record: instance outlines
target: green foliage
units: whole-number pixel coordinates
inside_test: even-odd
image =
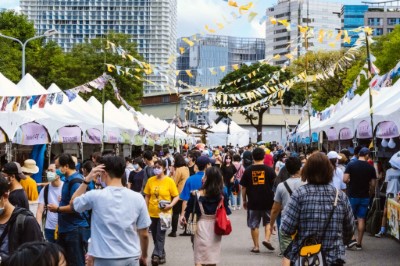
[[[400,44],[400,25],[397,25],[394,30],[390,33],[379,37],[375,43],[371,45],[371,49],[373,54],[377,59],[375,63],[377,67],[381,70],[381,73],[387,73],[396,66],[400,59],[400,54],[399,50]]]
[[[242,65],[241,68],[226,75],[220,82],[221,85],[229,83],[239,79],[242,80],[230,86],[218,87],[217,93],[231,94],[232,93],[246,93],[262,86],[270,80],[269,76],[281,68],[265,64],[254,64],[250,66]],[[241,113],[251,125],[257,129],[257,132],[261,132],[263,115],[270,106],[263,106],[253,111],[242,111]],[[304,95],[301,91],[294,89],[284,94],[283,99],[283,103],[288,106],[290,106],[292,102],[299,104],[304,101]],[[218,102],[214,103],[216,107],[220,108],[223,107],[239,107],[247,105],[259,100],[265,97],[265,94],[261,97],[257,96],[257,99],[245,99],[240,101],[224,103]],[[279,81],[274,83],[270,82],[268,86],[274,86],[291,78],[291,74],[288,70],[284,72],[279,72]],[[247,75],[258,69],[256,75],[249,78]],[[226,116],[230,114],[220,113],[220,115]],[[261,134],[258,134],[258,139],[261,138]],[[246,76],[246,80],[242,78]]]
[[[44,45],[44,39],[33,40],[28,43],[26,50],[26,73],[29,73],[36,79],[47,89],[54,82],[62,89],[69,89],[81,85],[90,81],[107,72],[105,63],[113,64],[131,68],[135,67],[132,62],[109,50],[105,50],[106,44],[106,39],[119,45],[134,57],[142,61],[144,60],[137,53],[135,44],[129,41],[129,35],[110,33],[103,39],[94,39],[75,46],[70,53],[64,53],[60,47],[54,42],[50,42]],[[15,83],[19,82],[21,75],[22,48],[20,44],[14,41],[0,37],[0,72]],[[35,36],[35,30],[33,24],[27,20],[25,16],[17,14],[13,11],[0,12],[0,32],[5,35],[19,39],[23,42],[28,39]],[[133,77],[125,76],[120,76],[114,72],[108,74],[114,77],[122,97],[133,107],[138,108],[143,94],[143,82]],[[110,100],[117,106],[121,104],[116,98],[110,83],[106,88],[105,93],[105,101]],[[86,99],[93,95],[100,101],[102,100],[102,92],[94,89],[92,93],[80,95]],[[134,73],[140,77],[141,74]]]
[[[324,109],[332,104],[336,104],[345,94],[349,88],[350,88],[365,62],[365,56],[363,59],[362,52],[358,52],[355,59],[351,64],[347,65],[342,64],[342,71],[339,67],[335,70],[334,76],[324,80],[319,80],[309,83],[310,93],[312,97],[312,104],[313,108],[319,111]],[[325,51],[309,52],[293,62],[290,68],[295,74],[299,74],[306,69],[306,55],[308,62],[307,75],[313,75],[327,71],[339,61],[339,59],[343,57],[346,51],[342,50],[340,51]],[[294,86],[298,89],[302,88],[305,93],[305,83],[300,83]]]

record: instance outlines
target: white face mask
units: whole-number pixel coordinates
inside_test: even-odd
[[[48,182],[54,182],[52,181],[56,180],[57,176],[56,178],[56,174],[57,173],[48,171],[46,175],[47,177]]]
[[[153,171],[154,173],[154,174],[158,176],[159,175],[162,173],[162,169],[156,168],[155,167]]]
[[[133,166],[134,170],[138,170],[139,166],[138,164],[134,164]]]

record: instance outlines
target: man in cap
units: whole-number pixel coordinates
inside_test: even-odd
[[[10,187],[9,186],[10,192],[8,200],[11,204],[16,207],[24,208],[29,210],[29,204],[27,196],[25,191],[20,183],[24,179],[26,178],[22,171],[20,164],[16,162],[11,162],[4,165],[2,171],[5,175],[5,176],[9,183]]]
[[[349,249],[355,246],[357,250],[362,250],[362,241],[365,228],[365,220],[370,200],[370,196],[374,193],[375,183],[377,177],[375,169],[367,162],[370,152],[368,148],[365,147],[360,149],[358,155],[358,159],[350,162],[347,167],[344,174],[343,181],[348,184],[349,198],[353,212],[358,221],[358,237],[357,241],[354,236],[353,239],[348,245]]]
[[[24,161],[24,165],[21,167],[22,171],[26,177],[27,178],[20,181],[21,185],[24,189],[28,197],[28,200],[32,201],[36,201],[38,198],[38,191],[36,181],[30,176],[39,172],[39,168],[36,164],[35,160],[31,159],[28,159]]]
[[[186,209],[187,203],[190,197],[190,193],[193,191],[198,190],[202,187],[202,179],[204,175],[206,168],[210,167],[211,165],[211,161],[209,157],[207,156],[201,156],[197,158],[196,162],[196,166],[198,170],[195,174],[189,177],[186,181],[183,189],[179,196],[182,201],[183,199],[182,205],[181,220],[180,220],[182,224],[186,224],[186,220],[184,215]],[[184,233],[180,235],[190,235],[185,232]]]
[[[25,243],[35,241],[43,241],[41,230],[32,213],[26,209],[13,206],[10,202],[9,182],[8,177],[11,174],[0,174],[0,202],[1,206],[0,217],[0,224],[1,232],[0,241],[1,245],[0,252],[0,259],[3,261],[9,256],[13,254],[18,248],[20,246]]]

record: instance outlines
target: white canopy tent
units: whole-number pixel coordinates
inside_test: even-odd
[[[249,130],[244,129],[238,125],[232,120],[229,128],[230,134],[227,134],[228,130],[228,125],[221,121],[217,124],[213,123],[211,128],[209,130],[214,132],[208,134],[208,143],[212,146],[220,146],[230,144],[234,146],[238,145],[241,147],[246,146],[249,142]]]

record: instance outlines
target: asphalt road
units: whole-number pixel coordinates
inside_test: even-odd
[[[276,250],[274,251],[269,251],[260,244],[261,253],[257,254],[251,253],[252,243],[250,232],[246,225],[246,213],[243,209],[239,211],[234,211],[230,218],[231,218],[233,230],[231,235],[223,237],[222,242],[222,248],[221,261],[219,265],[224,265],[228,266],[237,265],[249,266],[256,265],[280,265],[281,259],[278,255],[278,242],[276,234],[272,236],[272,243]],[[362,251],[350,250],[346,252],[347,260],[346,265],[377,265],[381,266],[388,265],[400,265],[400,243],[390,238],[385,238],[379,239],[369,236],[368,233],[364,237]],[[193,253],[189,237],[178,236],[177,238],[167,237],[166,242],[167,265],[194,265],[193,258]],[[152,248],[152,243],[148,253],[151,254]]]

